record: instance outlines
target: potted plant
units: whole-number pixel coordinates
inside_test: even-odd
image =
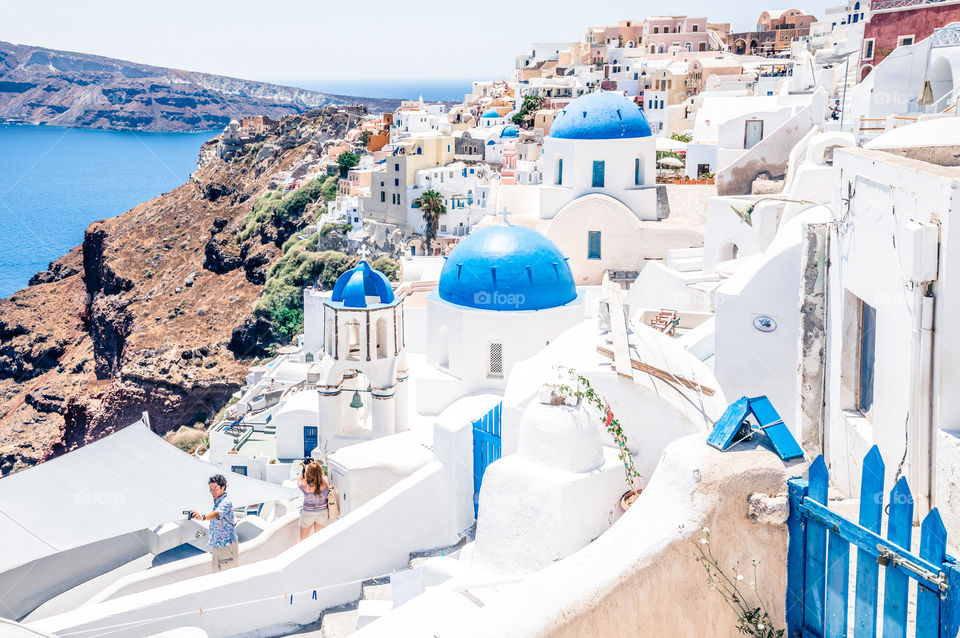
[[[630,507],[642,491],[643,478],[635,467],[632,453],[628,446],[626,436],[619,421],[613,413],[608,403],[592,386],[588,378],[580,374],[572,368],[560,368],[561,372],[565,372],[576,380],[575,388],[567,383],[552,384],[552,392],[557,398],[556,404],[562,404],[568,396],[587,403],[598,411],[605,428],[619,448],[618,455],[624,466],[626,484],[630,489],[621,496],[620,504],[624,512]]]

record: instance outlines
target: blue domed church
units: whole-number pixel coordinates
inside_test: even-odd
[[[512,365],[533,356],[558,335],[584,319],[583,304],[566,257],[557,246],[541,233],[523,226],[502,225],[477,230],[461,241],[446,258],[437,289],[430,294],[427,303],[427,361],[439,374],[419,379],[417,389],[417,408],[427,413],[438,412],[455,400],[472,393],[485,390],[502,390]]]
[[[648,255],[641,248],[641,230],[646,222],[655,222],[659,219],[656,184],[656,142],[642,110],[629,99],[618,93],[598,92],[584,95],[570,102],[555,119],[543,146],[542,167],[543,178],[540,195],[540,219],[549,220],[545,233],[570,260],[570,266],[577,285],[600,284],[605,270],[640,271],[647,258],[657,258],[663,255]]]

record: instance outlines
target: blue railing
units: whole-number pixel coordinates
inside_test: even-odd
[[[847,519],[829,509],[828,495],[829,475],[822,455],[809,467],[809,480],[791,479],[788,484],[790,502],[786,613],[787,633],[790,638],[847,636],[852,624],[848,616],[851,545],[857,551],[852,628],[852,636],[877,636],[879,624],[884,638],[903,637],[907,634],[909,589],[916,588],[915,626],[917,638],[954,638],[960,626],[960,567],[955,559],[946,554],[947,533],[936,507],[923,520],[918,555],[911,552],[914,502],[906,479],[901,477],[890,492],[886,538],[882,537],[884,463],[875,445],[863,460],[858,523]],[[882,609],[877,603],[881,566],[884,578]]]

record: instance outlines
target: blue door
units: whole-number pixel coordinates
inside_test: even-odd
[[[474,487],[474,500],[475,516],[478,512],[479,496],[483,476],[488,465],[501,457],[501,422],[502,402],[498,404],[481,418],[473,422]]]
[[[310,457],[311,452],[317,447],[318,439],[318,427],[304,426],[303,430],[304,434],[304,450],[303,457],[306,458]]]

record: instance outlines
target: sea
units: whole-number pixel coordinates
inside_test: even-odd
[[[413,80],[383,79],[379,80],[364,79],[360,80],[340,79],[287,81],[281,83],[337,95],[415,100],[422,96],[425,101],[462,101],[465,94],[470,93],[472,89],[472,79],[437,78],[435,79]]]
[[[32,274],[47,269],[48,264],[82,242],[84,230],[94,221],[118,215],[141,203],[183,184],[194,170],[201,145],[218,133],[149,133],[108,131],[21,125],[0,125],[0,297],[6,297],[26,286]]]

